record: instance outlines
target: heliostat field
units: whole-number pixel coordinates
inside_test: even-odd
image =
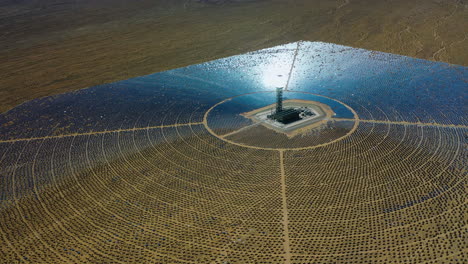
[[[0,262],[65,263],[419,263],[467,263],[467,205],[466,200],[467,128],[466,96],[468,73],[465,67],[318,42],[298,42],[205,63],[30,101],[0,115]],[[287,133],[250,116],[275,103],[275,90],[284,87],[285,108],[288,104],[320,106],[320,122]]]

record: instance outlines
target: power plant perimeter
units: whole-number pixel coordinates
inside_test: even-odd
[[[422,60],[319,42],[297,42],[218,60],[30,101],[0,115],[0,263],[467,263],[466,179],[468,119],[464,100],[468,75],[466,67]]]

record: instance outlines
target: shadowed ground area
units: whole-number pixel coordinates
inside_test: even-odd
[[[277,45],[301,40],[322,41],[463,65],[468,65],[467,45],[468,11],[466,0],[381,0],[308,0],[220,1],[160,0],[156,1],[108,0],[8,0],[0,2],[0,111],[4,112],[21,103],[31,99],[116,81]]]

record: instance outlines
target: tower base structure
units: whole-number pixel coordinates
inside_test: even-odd
[[[274,104],[242,114],[245,117],[268,128],[292,137],[303,132],[320,126],[330,120],[335,114],[329,106],[320,102],[304,100],[285,100],[283,103],[284,107],[283,111],[272,113],[277,105]]]

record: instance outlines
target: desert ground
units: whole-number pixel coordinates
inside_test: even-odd
[[[468,65],[467,39],[468,19],[468,4],[466,0],[289,0],[239,1],[142,0],[138,1],[124,0],[2,0],[0,6],[0,112],[4,112],[28,100],[153,73],[300,40],[321,41],[398,54],[424,59],[462,65]]]

